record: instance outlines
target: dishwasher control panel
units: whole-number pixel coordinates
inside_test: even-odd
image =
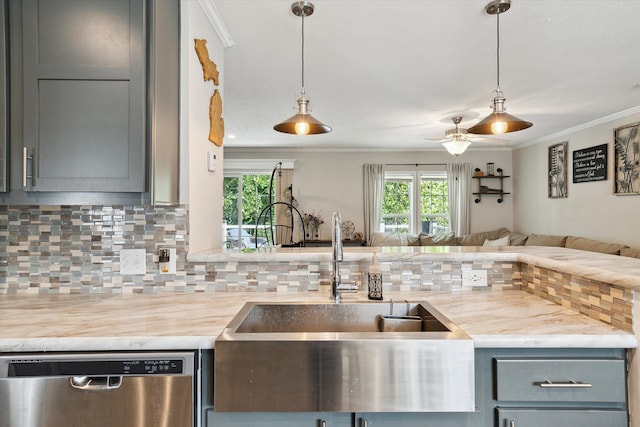
[[[114,375],[127,376],[180,375],[191,374],[193,369],[193,355],[188,353],[188,356],[167,354],[160,355],[142,354],[127,354],[109,353],[111,354],[49,355],[16,355],[9,357],[3,356],[0,361],[0,378],[27,377],[76,376]]]

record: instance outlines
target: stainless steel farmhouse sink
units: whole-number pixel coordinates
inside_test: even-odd
[[[214,370],[214,409],[220,412],[311,412],[315,411],[352,412],[468,412],[475,409],[474,378],[474,348],[471,338],[426,302],[398,303],[385,302],[331,303],[253,303],[246,303],[216,340]]]

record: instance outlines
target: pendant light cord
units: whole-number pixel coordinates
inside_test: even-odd
[[[305,88],[304,75],[304,70],[305,66],[304,53],[305,42],[304,35],[304,29],[305,15],[306,14],[302,13],[302,35],[301,40],[302,38],[301,47],[302,54],[301,65],[301,73],[302,91],[303,95],[305,93],[304,86]]]
[[[500,13],[496,13],[497,23],[497,53],[496,58],[497,56],[497,87],[499,91],[500,89],[500,21],[499,19]]]

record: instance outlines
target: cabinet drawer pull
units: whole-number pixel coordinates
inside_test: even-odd
[[[514,420],[510,420],[509,423],[509,427],[516,427],[516,424]]]
[[[320,420],[320,427],[327,427],[327,424],[325,420]]]
[[[365,418],[361,419],[361,427],[368,427],[368,423],[367,419],[363,419]]]
[[[589,383],[583,383],[572,380],[568,382],[553,382],[549,380],[544,380],[546,381],[537,383],[541,388],[591,388],[593,384]]]

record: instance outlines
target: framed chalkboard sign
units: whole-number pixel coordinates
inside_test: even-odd
[[[578,183],[607,180],[607,162],[608,144],[603,144],[598,146],[573,151],[573,183]]]

